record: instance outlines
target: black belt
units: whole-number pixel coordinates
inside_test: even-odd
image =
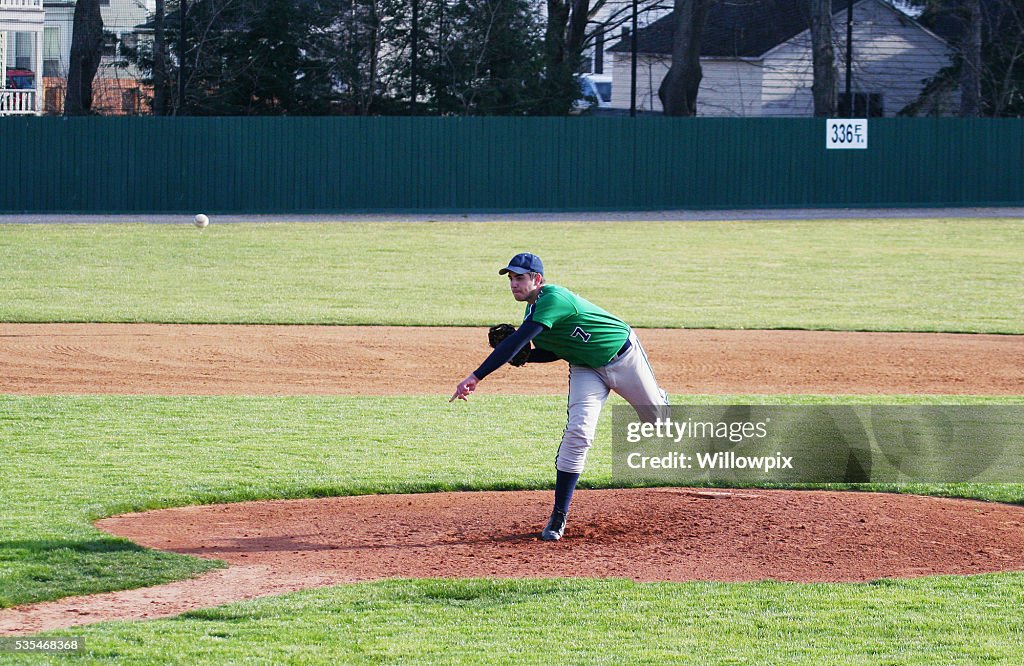
[[[627,338],[626,342],[622,346],[618,351],[608,362],[610,363],[616,360],[620,357],[627,351],[631,348],[632,344],[630,339]]]

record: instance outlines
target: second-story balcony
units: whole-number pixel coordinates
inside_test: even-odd
[[[0,30],[7,31],[33,31],[38,27],[40,29],[44,22],[45,13],[43,4],[43,0],[0,0]]]
[[[11,31],[26,30],[32,30],[35,25],[42,25],[44,21],[44,11],[43,0],[0,0],[0,29]]]

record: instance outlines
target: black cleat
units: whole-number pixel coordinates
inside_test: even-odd
[[[556,541],[561,539],[566,525],[567,513],[555,509],[552,513],[546,526],[540,534],[540,538],[545,541]]]

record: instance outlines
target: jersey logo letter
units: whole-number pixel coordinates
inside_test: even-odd
[[[581,338],[584,342],[588,342],[591,337],[591,334],[584,331],[581,327],[577,326],[569,337],[577,337]]]

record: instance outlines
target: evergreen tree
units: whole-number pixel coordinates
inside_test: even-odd
[[[538,112],[543,106],[540,89],[542,67],[540,26],[528,0],[455,0],[435,3],[430,16],[435,28],[427,43],[423,78],[432,99],[431,106],[434,112],[444,114],[492,115],[524,115]]]

